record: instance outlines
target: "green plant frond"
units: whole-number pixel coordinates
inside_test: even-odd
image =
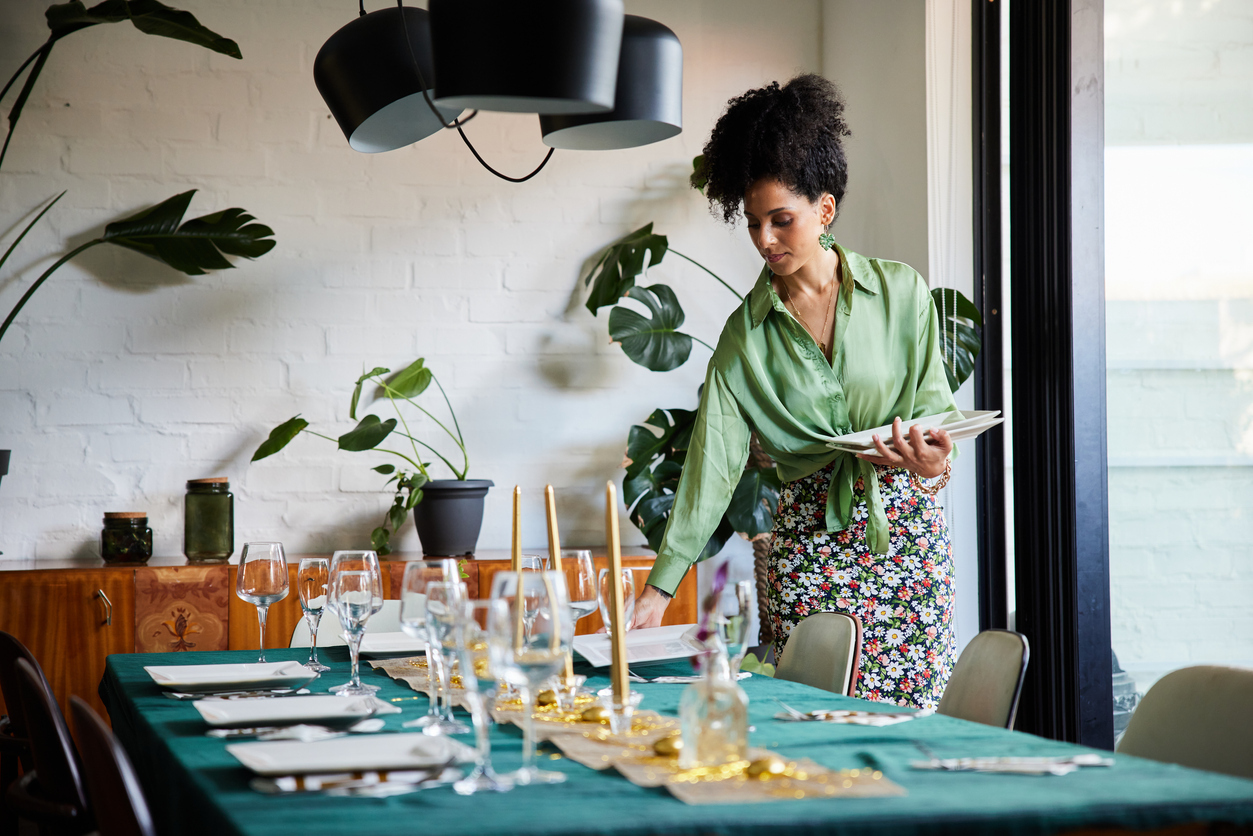
[[[608,326],[611,339],[621,344],[623,350],[632,361],[653,371],[669,371],[683,364],[691,354],[692,336],[676,330],[684,321],[685,315],[672,289],[661,283],[649,287],[633,286],[625,294],[644,305],[652,316],[647,317],[621,305],[615,306],[610,313]]]
[[[298,415],[272,429],[266,440],[258,448],[250,461],[254,462],[263,459],[280,451],[293,439],[308,426],[308,422]]]

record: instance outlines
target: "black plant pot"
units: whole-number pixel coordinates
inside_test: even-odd
[[[0,480],[4,476],[8,474],[11,452],[10,450],[0,450]]]
[[[481,528],[486,492],[495,484],[490,480],[433,480],[422,486],[423,499],[414,509],[414,521],[421,543],[424,556],[460,556],[473,555]]]

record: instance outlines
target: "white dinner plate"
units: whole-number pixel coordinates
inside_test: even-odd
[[[459,763],[470,762],[476,757],[473,749],[446,736],[430,736],[418,733],[354,735],[309,743],[298,741],[271,741],[228,744],[225,749],[253,773],[265,776],[278,776],[315,773],[413,769],[426,769],[454,760]]]
[[[400,708],[371,696],[355,698],[346,698],[334,695],[311,695],[282,698],[230,699],[209,699],[197,700],[193,704],[207,724],[216,728],[244,727],[283,724],[329,722],[345,723],[354,719],[362,719],[372,715],[400,713]]]
[[[664,626],[631,630],[626,633],[628,665],[693,657],[702,649],[694,640],[696,624]],[[574,649],[593,666],[602,667],[611,665],[612,657],[610,637],[607,633],[574,636]]]
[[[999,418],[999,410],[973,411],[956,411],[921,417],[902,422],[902,432],[908,434],[910,428],[921,424],[925,430],[941,427],[956,441],[975,437],[991,427],[1003,422],[1004,418]],[[888,448],[892,448],[892,423],[883,426],[830,438],[826,443],[829,448],[852,453],[862,453],[874,450],[873,436],[878,434]]]
[[[402,632],[384,632],[372,633],[368,632],[363,636],[359,654],[364,657],[392,654],[420,654],[425,652],[425,643]]]
[[[238,689],[251,689],[260,690],[298,687],[317,677],[318,673],[297,662],[286,662],[201,665],[145,666],[145,670],[157,685],[168,690],[188,692],[196,692]]]

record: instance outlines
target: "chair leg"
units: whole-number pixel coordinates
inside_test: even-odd
[[[13,753],[0,754],[0,836],[18,836],[18,818],[5,801],[5,797],[8,787],[18,778],[18,756]]]

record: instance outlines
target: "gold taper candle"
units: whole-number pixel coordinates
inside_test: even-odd
[[[524,582],[521,566],[521,493],[520,486],[515,485],[513,497],[513,509],[511,555],[511,570],[515,574],[516,584],[514,605],[515,609],[515,635],[514,639],[515,649],[521,649],[525,641],[524,614]]]
[[[610,586],[610,613],[612,622],[609,626],[612,654],[611,682],[615,700],[625,701],[630,692],[628,673],[625,615],[622,576],[622,565],[616,491],[613,481],[608,481],[606,493],[606,521],[609,564],[607,576]]]
[[[515,485],[513,496],[512,536],[511,545],[511,571],[520,572],[521,554],[521,491],[520,486]]]
[[[550,558],[553,570],[559,573],[563,573],[560,539],[555,506],[555,493],[552,485],[547,485],[545,489],[545,499]],[[573,669],[572,650],[566,654],[565,669],[565,682],[570,683],[573,678]]]

